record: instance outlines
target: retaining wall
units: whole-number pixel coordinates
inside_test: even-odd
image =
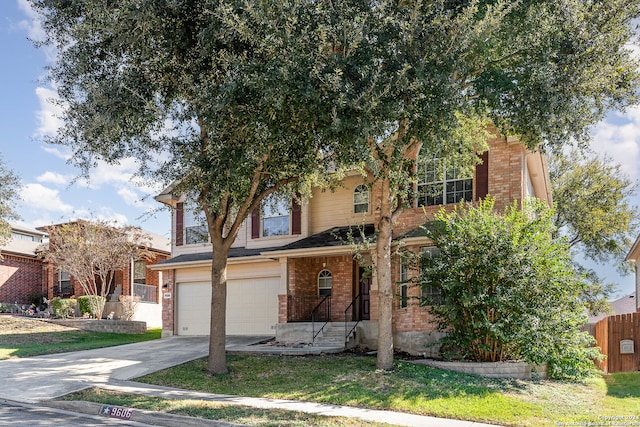
[[[82,319],[45,319],[49,322],[61,325],[89,331],[98,332],[120,333],[127,334],[144,334],[147,330],[146,322],[136,321],[110,320]]]
[[[417,360],[413,363],[420,364],[424,364],[436,368],[471,374],[481,375],[486,377],[501,378],[531,379],[534,371],[539,378],[547,378],[547,368],[546,364],[533,366],[524,362],[450,362],[424,359],[426,360]]]

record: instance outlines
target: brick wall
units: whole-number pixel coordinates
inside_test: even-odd
[[[332,321],[344,321],[344,311],[353,299],[354,263],[351,255],[311,258],[302,258],[290,259],[288,263],[289,275],[289,295],[302,296],[318,295],[318,274],[325,269],[331,272],[332,276],[331,309]],[[286,322],[287,316],[286,300],[279,300],[279,319]]]
[[[35,295],[46,294],[46,289],[44,286],[44,274],[43,261],[35,258],[19,256],[3,253],[3,259],[0,259],[0,302],[25,304],[29,303],[29,295]]]
[[[162,337],[172,336],[174,333],[174,316],[176,296],[175,293],[175,270],[162,270],[163,286],[167,284],[167,288],[162,288],[162,293],[171,293],[172,297],[165,299],[163,294],[161,295],[162,313]]]
[[[496,199],[496,209],[501,210],[515,200],[523,200],[526,182],[524,174],[524,163],[527,152],[524,146],[518,143],[508,143],[503,137],[496,137],[489,140],[488,167],[488,193]],[[393,234],[395,238],[425,223],[425,213],[429,219],[443,207],[441,206],[430,206],[428,207],[418,207],[406,209],[398,218],[395,225]],[[375,207],[380,195],[380,186],[376,184],[373,189],[371,201]],[[477,181],[474,175],[474,195],[472,199],[476,200],[476,192],[475,185]],[[455,205],[445,205],[445,210],[453,209]],[[375,222],[379,219],[376,214]]]

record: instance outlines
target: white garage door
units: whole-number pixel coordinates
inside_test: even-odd
[[[271,327],[278,322],[278,300],[279,280],[278,276],[269,278],[243,279],[233,279],[228,281],[227,286],[226,334],[230,335],[273,335],[274,331]],[[178,283],[178,298],[177,331],[178,335],[209,335],[211,284],[199,282],[201,283]]]

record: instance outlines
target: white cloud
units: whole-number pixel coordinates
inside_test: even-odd
[[[54,212],[69,213],[73,211],[73,207],[70,205],[63,202],[60,197],[58,190],[51,189],[40,184],[30,183],[32,184],[27,184],[22,187],[20,193],[21,198],[26,206],[48,211]]]
[[[591,147],[597,153],[611,157],[614,162],[620,164],[623,172],[631,179],[636,180],[640,178],[640,107],[635,107],[630,109],[624,114],[619,114],[602,122],[595,127],[592,133],[592,140]]]
[[[55,172],[48,171],[35,178],[39,182],[59,185],[63,185],[70,184],[73,179],[73,177],[69,175],[66,175]]]
[[[30,2],[27,0],[17,0],[18,8],[24,12],[27,18],[20,20],[17,27],[26,32],[30,40],[37,41],[44,41],[46,38],[46,33],[43,28],[39,14],[32,8]],[[42,49],[48,62],[54,62],[57,56],[57,51],[55,47],[51,46],[43,46]]]
[[[135,159],[131,158],[127,158],[122,160],[119,164],[108,164],[102,161],[98,161],[96,167],[91,169],[89,175],[89,179],[82,179],[78,181],[78,185],[92,189],[98,189],[105,185],[113,185],[119,187],[123,184],[129,185],[137,167]]]
[[[143,208],[147,206],[141,199],[138,193],[129,187],[122,187],[116,192],[124,201],[127,205],[134,206],[139,208]]]
[[[55,134],[60,127],[62,126],[63,122],[60,118],[63,113],[63,108],[58,104],[54,102],[59,99],[57,93],[54,89],[42,87],[37,87],[35,91],[40,103],[40,109],[36,114],[39,124],[36,134],[41,137]]]
[[[63,150],[57,147],[48,145],[43,145],[41,148],[46,152],[53,155],[58,158],[66,161],[71,160],[72,156],[71,152],[67,150]]]

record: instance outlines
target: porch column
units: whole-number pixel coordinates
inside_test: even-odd
[[[279,258],[280,270],[280,278],[278,296],[278,323],[287,323],[288,313],[288,303],[287,299],[288,295],[288,283],[289,279],[288,272],[288,258],[284,257]]]

